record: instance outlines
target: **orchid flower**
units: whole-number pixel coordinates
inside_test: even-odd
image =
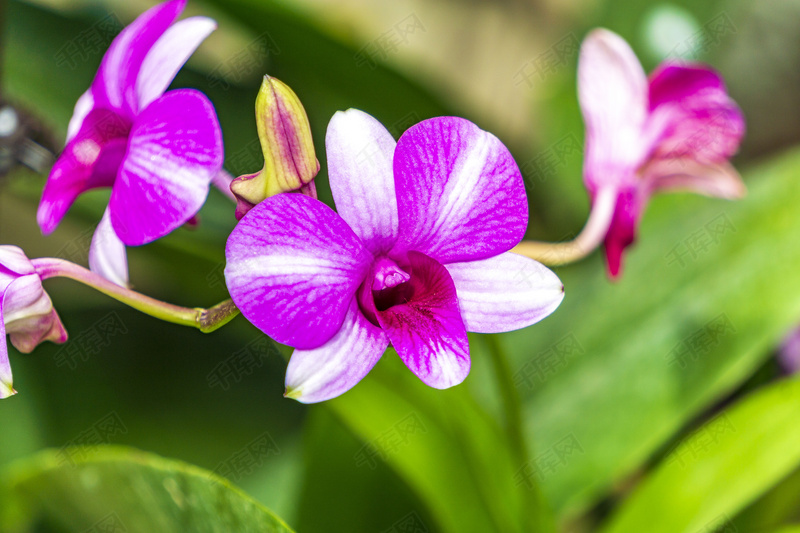
[[[600,28],[589,34],[581,48],[578,70],[579,99],[587,130],[584,166],[584,180],[593,202],[593,209],[607,213],[607,231],[599,237],[604,239],[608,269],[612,278],[619,274],[624,250],[634,242],[641,217],[649,198],[657,192],[687,191],[734,200],[747,192],[738,173],[728,162],[737,150],[744,131],[743,115],[735,103],[727,94],[723,80],[716,72],[705,66],[664,62],[647,78],[633,51],[620,36]]]
[[[192,17],[173,24],[185,6],[186,0],[171,0],[151,8],[123,30],[112,42],[89,89],[79,98],[69,125],[66,147],[56,162],[46,183],[37,216],[40,227],[45,234],[51,234],[80,193],[99,187],[112,187],[109,204],[95,232],[89,258],[92,269],[121,285],[127,284],[127,263],[125,247],[146,244],[164,236],[191,219],[205,202],[211,181],[221,169],[223,156],[221,131],[212,103],[201,93],[190,88],[164,92],[187,59],[216,26],[213,20],[203,17]]]
[[[523,238],[528,219],[528,206],[521,174],[510,153],[497,138],[464,119],[445,116],[424,121],[407,130],[397,143],[379,122],[362,111],[337,112],[329,124],[326,141],[330,183],[338,213],[317,200],[301,194],[280,194],[266,199],[247,212],[230,236],[227,244],[225,277],[233,300],[247,319],[276,341],[294,347],[286,375],[287,396],[306,403],[331,399],[350,389],[367,374],[391,343],[407,367],[430,387],[445,388],[461,383],[471,369],[467,331],[490,333],[509,331],[531,325],[553,312],[563,298],[563,286],[556,275],[536,261],[507,252]]]
[[[12,343],[20,352],[29,353],[40,343],[49,340],[60,344],[67,340],[67,333],[47,294],[43,289],[41,279],[22,250],[14,246],[2,245],[0,249],[0,400],[16,393],[12,386],[12,377],[5,337],[9,334]]]

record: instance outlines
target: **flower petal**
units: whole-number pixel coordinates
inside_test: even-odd
[[[376,254],[388,252],[396,242],[398,230],[398,218],[392,162],[396,142],[386,128],[371,116],[359,110],[351,109],[335,113],[328,126],[326,140],[326,149],[330,184],[338,213],[361,239],[369,250]]]
[[[455,285],[462,319],[468,331],[482,333],[499,333],[524,328],[541,320],[552,313],[561,302],[564,296],[563,284],[553,272],[536,261],[513,253],[508,252],[492,258],[473,262],[453,263],[446,265]]]
[[[25,275],[34,273],[35,269],[34,267],[21,248],[11,245],[0,245],[0,274],[5,269],[10,273],[21,275]],[[0,286],[0,291],[4,291],[6,287]]]
[[[179,21],[168,28],[157,40],[144,59],[135,82],[136,91],[138,98],[138,110],[142,110],[164,93],[180,69],[199,46],[217,27],[216,23],[213,19],[198,16]]]
[[[54,309],[49,296],[43,289],[40,278],[36,273],[18,278],[8,286],[2,297],[3,320],[6,332],[10,337],[12,343],[20,352],[29,353],[41,343],[48,340],[59,343],[65,342],[67,338],[67,333]]]
[[[465,327],[459,311],[455,285],[446,268],[435,260],[420,253],[412,252],[407,253],[412,273],[411,281],[412,295],[407,303],[394,305],[385,310],[377,310],[376,314],[381,328],[385,331],[398,354],[411,371],[429,386],[440,389],[448,388],[462,382],[470,371],[469,346]]]
[[[145,58],[151,49],[184,9],[187,0],[171,0],[157,5],[145,12],[129,25],[115,38],[104,56],[91,88],[96,105],[117,111],[131,119],[139,110],[136,81]]]
[[[368,374],[388,347],[389,341],[385,333],[366,319],[359,309],[355,297],[350,304],[350,308],[340,329],[330,340],[318,348],[309,350],[296,350],[292,353],[287,370],[286,379],[286,396],[304,403],[312,403],[324,401],[340,395],[349,390]]]
[[[586,129],[584,179],[590,192],[596,191],[600,186],[607,185],[619,186],[633,179],[631,169],[635,169],[649,152],[649,143],[641,136],[647,114],[647,80],[641,65],[628,44],[619,35],[604,29],[598,29],[591,32],[584,41],[581,48],[578,67],[578,94]]]
[[[656,156],[663,158],[693,158],[703,162],[720,162],[729,158],[736,153],[745,130],[744,117],[735,102],[728,96],[721,76],[710,68],[699,66],[686,66],[667,63],[659,67],[651,76],[649,91],[652,116],[650,128],[658,131],[661,137]]]
[[[675,192],[688,191],[708,196],[729,199],[739,199],[746,195],[746,188],[739,174],[733,166],[726,162],[716,163],[701,163],[692,158],[656,160],[647,166],[645,177],[654,192]]]
[[[225,271],[227,286],[236,305],[250,322],[278,342],[302,349],[317,348],[331,339],[341,327],[358,286],[362,283],[372,259],[358,238],[341,217],[319,201],[300,194],[285,193],[268,198],[249,211],[230,234],[226,249],[227,264]]]
[[[639,223],[647,198],[640,188],[631,187],[621,190],[618,194],[613,216],[604,243],[606,255],[608,273],[612,279],[617,278],[621,271],[623,251],[635,242]]]
[[[2,301],[3,297],[0,293],[0,399],[5,399],[17,393],[13,388],[13,378],[8,355],[8,351],[6,341],[6,333],[3,318],[3,314]]]
[[[125,153],[130,125],[129,121],[113,112],[105,109],[92,109],[83,120],[80,130],[70,141],[55,163],[46,182],[37,214],[37,220],[43,233],[48,234],[54,230],[77,197],[83,192],[93,188],[112,185],[117,175],[117,171]]]
[[[528,206],[521,174],[509,151],[496,137],[464,119],[453,117],[441,117],[423,121],[407,130],[398,141],[394,158],[394,170],[399,220],[398,251],[419,251],[442,263],[483,259],[509,250],[522,239],[528,222]]]
[[[103,216],[94,233],[89,253],[89,264],[92,271],[123,287],[128,287],[128,269],[126,247],[117,235],[112,226],[108,208]]]
[[[200,210],[207,196],[212,178],[222,167],[223,153],[221,130],[212,104],[202,93],[188,88],[169,92],[149,105],[139,116],[131,131],[127,153],[120,168],[109,203],[112,224],[117,234],[124,243],[131,246],[145,244],[164,236],[185,223]]]
[[[67,144],[78,132],[82,126],[85,118],[94,107],[94,100],[91,89],[89,89],[82,94],[77,101],[71,118],[68,127],[66,140]]]

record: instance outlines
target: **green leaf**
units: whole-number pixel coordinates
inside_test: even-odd
[[[637,245],[631,249],[622,279],[616,284],[606,281],[599,252],[582,264],[558,270],[566,287],[566,297],[561,307],[541,324],[500,337],[522,388],[527,437],[545,492],[562,518],[580,512],[606,496],[611,487],[639,469],[686,424],[738,386],[761,365],[782,336],[793,327],[800,316],[800,239],[800,179],[800,153],[794,152],[744,173],[750,178],[750,194],[738,203],[684,195],[656,197],[645,216]],[[669,255],[674,249],[684,253],[683,266]],[[566,445],[574,453],[564,454]]]
[[[742,508],[795,469],[800,461],[800,379],[792,379],[767,386],[746,397],[734,406],[715,416],[676,447],[622,506],[603,531],[607,533],[638,531],[673,533],[713,530],[708,525],[726,523]]]
[[[12,465],[0,477],[0,530],[8,532],[32,531],[35,523],[55,523],[70,531],[82,531],[114,525],[126,531],[179,532],[230,532],[291,533],[291,529],[280,519],[227,481],[209,472],[178,461],[170,460],[129,448],[104,447],[72,448],[67,455],[58,450],[48,450]]]
[[[457,387],[442,391],[425,386],[402,364],[394,351],[389,350],[367,378],[350,392],[326,404],[365,444],[355,459],[359,465],[385,461],[415,490],[420,499],[426,503],[442,531],[501,531],[505,532],[539,530],[548,522],[547,511],[536,504],[532,497],[533,493],[517,477],[519,460],[503,431],[472,397],[467,387]]]

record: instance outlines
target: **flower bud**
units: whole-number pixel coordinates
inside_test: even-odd
[[[22,250],[17,247],[5,245],[0,247],[0,399],[15,394],[12,384],[12,377],[4,335],[9,334],[12,343],[20,352],[29,353],[40,343],[49,340],[60,344],[67,340],[67,333],[47,294],[43,289],[40,277]]]
[[[297,191],[316,197],[313,179],[319,171],[319,163],[316,157],[307,115],[298,97],[288,86],[276,79],[269,76],[265,76],[256,100],[256,116],[258,132],[264,158],[264,168],[259,172],[238,177],[231,184],[231,190],[238,199],[236,214],[238,220],[254,206],[268,197],[284,192]]]

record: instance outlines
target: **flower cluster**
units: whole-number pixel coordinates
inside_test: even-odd
[[[564,288],[559,278],[524,249],[552,250],[565,244],[520,246],[528,224],[528,203],[521,174],[510,152],[498,138],[461,117],[437,117],[414,124],[397,141],[374,117],[355,109],[334,114],[324,139],[329,180],[337,211],[318,200],[314,180],[319,168],[308,118],[297,94],[280,81],[266,75],[256,99],[256,122],[264,159],[263,170],[233,179],[224,172],[222,135],[215,109],[207,97],[195,89],[166,90],[189,57],[217,26],[211,18],[193,17],[176,22],[187,0],[170,0],[149,9],[118,35],[105,55],[90,88],[78,99],[63,151],[55,163],[43,191],[37,220],[45,235],[53,231],[82,192],[101,187],[111,188],[109,203],[95,232],[88,260],[92,271],[56,258],[29,260],[19,248],[0,245],[0,399],[15,394],[5,336],[23,353],[44,341],[65,342],[68,336],[41,281],[57,275],[77,280],[157,318],[211,332],[240,312],[272,339],[295,348],[286,373],[286,395],[302,402],[320,402],[343,394],[365,377],[390,346],[421,381],[440,390],[464,382],[472,367],[467,332],[498,333],[527,327],[550,315],[564,299]],[[725,198],[741,197],[745,188],[729,161],[745,132],[742,114],[727,94],[720,76],[705,66],[664,63],[648,79],[627,43],[608,30],[595,30],[583,43],[579,67],[579,99],[587,127],[584,180],[595,208],[580,243],[591,243],[584,255],[604,242],[610,275],[619,275],[623,251],[633,242],[646,202],[655,192],[682,189]],[[236,202],[236,226],[227,240],[225,278],[232,299],[210,309],[180,308],[129,290],[126,247],[150,243],[195,220],[213,183]]]

